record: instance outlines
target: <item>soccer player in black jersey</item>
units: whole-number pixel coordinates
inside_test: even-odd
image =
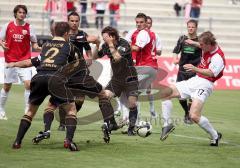
[[[68,148],[72,151],[77,151],[78,149],[75,143],[72,141],[76,127],[76,108],[73,99],[71,95],[59,98],[52,94],[52,92],[49,87],[49,81],[52,87],[56,87],[60,90],[65,91],[65,85],[59,84],[59,81],[64,81],[64,77],[57,80],[52,80],[52,78],[59,69],[60,71],[63,66],[76,60],[76,57],[82,57],[76,49],[71,43],[67,42],[69,38],[69,33],[70,28],[67,22],[63,22],[56,23],[55,30],[55,36],[50,42],[46,42],[43,46],[40,56],[35,58],[23,61],[10,64],[9,67],[28,67],[33,65],[37,67],[37,74],[32,78],[31,83],[29,102],[29,107],[28,111],[21,120],[18,131],[17,136],[11,148],[18,149],[21,147],[22,140],[24,136],[31,124],[31,122],[41,104],[48,95],[51,95],[53,100],[54,100],[50,107],[53,109],[57,109],[57,104],[63,104],[63,105],[67,112],[66,120],[67,128],[66,138],[64,142],[64,147]],[[82,64],[80,64],[79,58],[78,59],[73,69],[69,69],[68,72],[69,74],[74,73],[75,68]]]
[[[77,12],[71,12],[68,16],[68,23],[70,27],[70,31],[69,34],[70,36],[69,41],[77,47],[82,55],[83,55],[84,49],[88,58],[86,60],[89,67],[92,63],[92,54],[91,47],[89,43],[93,43],[97,45],[99,45],[100,41],[96,36],[90,35],[83,31],[78,29],[79,27],[80,21],[80,17]],[[63,108],[60,107],[59,110],[60,124],[58,130],[63,131],[65,130],[65,117],[66,113]],[[79,111],[81,108],[84,101],[84,96],[80,97],[78,97],[78,98],[75,102],[77,111]]]
[[[122,92],[125,92],[128,98],[128,103],[130,111],[129,116],[129,122],[128,135],[130,136],[134,135],[134,129],[138,113],[136,104],[138,96],[138,82],[137,73],[135,67],[133,66],[133,62],[131,52],[131,47],[127,41],[119,37],[118,31],[114,28],[107,26],[102,31],[102,36],[105,43],[104,43],[99,50],[95,50],[94,54],[94,58],[100,58],[106,55],[110,58],[111,65],[112,69],[112,77],[105,90],[109,98],[100,98],[100,109],[107,108],[110,110],[109,112],[111,115],[114,111],[110,102],[110,98],[114,96],[120,96]],[[104,123],[103,129],[107,135],[111,126],[109,123]]]
[[[197,31],[198,23],[196,20],[189,20],[187,23],[187,27],[188,33],[189,34],[180,36],[175,47],[173,51],[173,63],[179,65],[179,70],[177,76],[177,82],[184,81],[182,80],[187,80],[192,77],[196,75],[196,73],[194,72],[187,72],[183,67],[184,64],[192,64],[196,67],[200,62],[202,52],[198,41]],[[191,104],[191,98],[188,103],[187,100],[181,99],[180,98],[179,102],[184,110],[185,112],[184,121],[187,125],[192,123],[189,116],[189,111]],[[163,106],[167,106],[171,103],[169,102],[163,102]],[[178,56],[180,53],[180,59]]]

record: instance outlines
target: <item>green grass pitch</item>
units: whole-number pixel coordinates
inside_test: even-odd
[[[10,149],[16,135],[21,116],[23,115],[24,102],[23,95],[23,86],[14,85],[11,91],[6,107],[8,121],[0,120],[0,168],[28,168],[32,167],[37,168],[49,167],[54,168],[89,168],[114,168],[152,168],[213,168],[238,168],[240,164],[240,105],[239,101],[240,97],[240,91],[215,91],[207,101],[203,112],[206,117],[211,121],[215,128],[224,135],[219,147],[209,147],[208,135],[196,125],[186,125],[182,123],[183,111],[177,101],[178,100],[174,100],[174,110],[173,117],[177,121],[177,126],[173,134],[170,134],[167,140],[163,142],[159,140],[161,129],[160,119],[153,122],[153,134],[146,138],[142,138],[137,136],[131,137],[121,134],[121,130],[114,132],[111,137],[111,143],[105,144],[102,138],[102,134],[100,129],[102,121],[98,121],[87,125],[78,125],[74,139],[79,146],[80,152],[71,152],[63,148],[63,140],[65,136],[65,132],[59,132],[57,129],[59,123],[55,120],[52,126],[51,138],[37,145],[33,145],[31,140],[43,127],[42,117],[44,105],[42,105],[33,121],[31,126],[24,139],[20,150],[16,150]],[[85,116],[98,110],[98,104],[95,102],[86,101],[82,110],[78,113],[78,117]],[[149,115],[149,104],[146,102],[141,104],[142,118],[146,119]],[[159,115],[161,108],[161,102],[157,99],[154,104]]]

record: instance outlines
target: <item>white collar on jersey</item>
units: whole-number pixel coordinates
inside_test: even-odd
[[[65,41],[66,41],[63,37],[57,36],[55,36],[52,40]]]
[[[23,25],[17,25],[16,20],[14,20],[14,25],[17,26],[23,26],[27,23],[25,21]]]
[[[217,45],[216,48],[212,51],[209,53],[211,54],[215,53],[219,48]]]

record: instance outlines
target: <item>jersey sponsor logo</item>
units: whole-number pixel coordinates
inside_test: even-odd
[[[13,34],[13,38],[15,42],[22,42],[23,38],[24,40],[24,35],[20,34]]]

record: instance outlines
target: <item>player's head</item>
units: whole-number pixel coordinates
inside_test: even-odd
[[[119,38],[119,34],[117,30],[117,29],[114,28],[110,26],[108,26],[104,28],[101,33],[102,33],[103,41],[105,39],[105,35],[106,37],[107,35],[114,38],[117,42],[118,41],[120,37]]]
[[[68,40],[69,36],[70,27],[68,23],[66,22],[56,22],[55,25],[54,30],[55,36],[57,36],[65,38],[66,42]]]
[[[79,26],[80,22],[80,17],[78,13],[76,12],[71,12],[68,16],[68,23],[70,27],[71,30],[77,30]]]
[[[147,22],[146,23],[147,29],[151,29],[152,25],[152,18],[149,16],[147,16]]]
[[[216,39],[214,35],[214,34],[209,31],[205,31],[207,32],[203,32],[199,37],[199,42],[201,49],[202,47],[203,52],[211,52],[214,48],[215,50],[216,43],[217,45]]]
[[[138,13],[136,17],[135,18],[136,26],[138,30],[142,30],[146,28],[147,16],[143,13]]]
[[[197,33],[198,22],[196,20],[192,19],[190,19],[187,23],[188,34],[192,35]]]
[[[20,20],[24,20],[26,17],[28,10],[27,12],[27,7],[24,5],[16,5],[13,10],[14,16],[16,19]]]

